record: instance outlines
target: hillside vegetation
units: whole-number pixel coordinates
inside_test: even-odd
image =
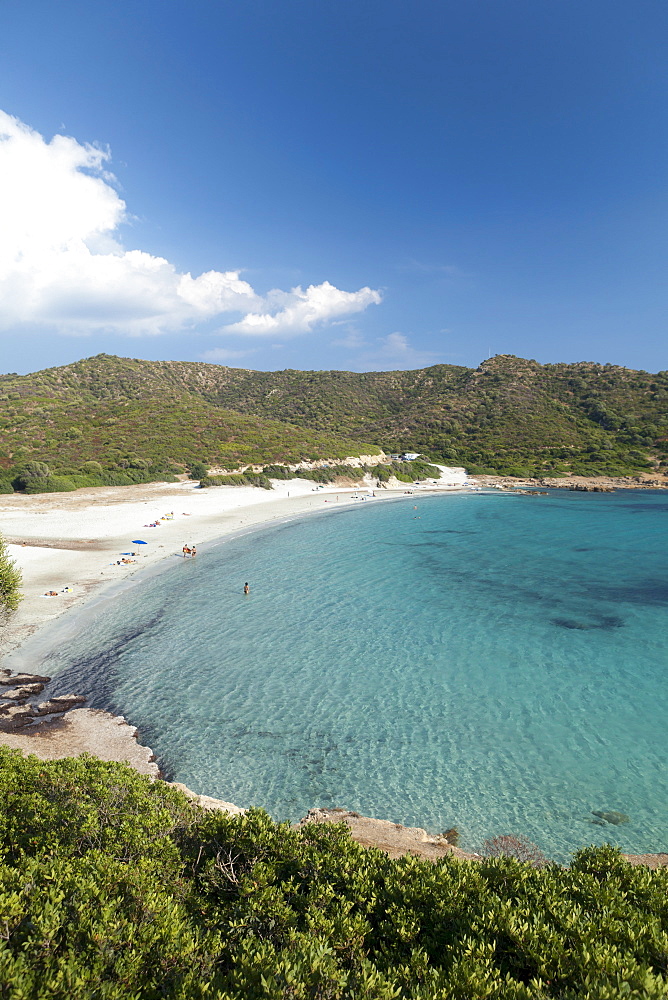
[[[398,860],[352,842],[346,826],[309,824],[295,831],[255,809],[244,817],[202,812],[174,788],[138,775],[126,766],[83,757],[46,763],[0,746],[0,996],[18,1000],[207,1000],[472,1000],[477,997],[504,1000],[617,1000],[621,997],[658,1000],[668,994],[668,871],[630,867],[612,847],[579,851],[569,870],[550,865],[539,869],[506,857],[470,862],[449,858],[433,863],[408,856]]]
[[[0,462],[6,470],[35,459],[56,468],[80,469],[85,461],[99,461],[107,472],[142,471],[145,475],[182,471],[195,461],[230,468],[246,464],[293,463],[305,459],[342,457],[376,451],[417,451],[438,462],[507,475],[624,474],[668,468],[668,371],[652,374],[614,366],[585,363],[545,365],[511,356],[497,356],[473,369],[445,364],[409,372],[259,372],[195,362],[151,362],[100,355],[80,362],[24,376],[0,375]]]

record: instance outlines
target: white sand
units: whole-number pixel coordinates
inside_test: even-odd
[[[352,497],[367,495],[368,489],[315,488],[310,480],[276,481],[271,491],[253,487],[217,487],[201,489],[191,481],[170,484],[158,483],[135,486],[86,489],[64,494],[0,495],[0,532],[23,575],[24,601],[9,623],[0,630],[0,652],[7,653],[17,648],[27,637],[67,611],[144,568],[166,559],[182,558],[183,545],[198,545],[267,522],[359,502]],[[376,491],[378,500],[403,495],[407,487],[397,483],[398,489]],[[126,552],[135,552],[137,561],[127,565],[116,563]],[[450,489],[462,486],[458,470],[452,470]],[[160,521],[160,528],[146,526],[173,511],[174,519]],[[47,591],[57,591],[58,597],[44,597]],[[141,538],[147,545],[131,544]]]
[[[309,480],[275,481],[273,491],[250,487],[216,487],[201,490],[194,482],[91,489],[62,494],[0,495],[0,532],[23,575],[24,598],[18,611],[0,629],[0,654],[4,654],[4,666],[33,672],[40,655],[31,645],[18,649],[30,636],[39,631],[38,644],[44,653],[53,639],[51,632],[55,619],[65,615],[64,626],[79,629],[77,614],[67,614],[85,602],[114,591],[135,573],[165,560],[183,559],[182,547],[197,545],[199,558],[206,558],[206,542],[265,523],[360,503],[373,503],[405,495],[408,487],[395,481],[393,489],[380,489],[372,499],[369,484],[353,489],[317,487]],[[59,719],[48,720],[12,733],[0,733],[0,742],[48,760],[88,752],[107,760],[126,761],[142,773],[156,777],[157,769],[151,750],[138,744],[134,727],[121,718],[89,709],[74,709]],[[439,485],[430,487],[433,492],[463,489],[464,470],[445,470]],[[234,805],[198,797],[201,806],[240,811]],[[117,564],[126,552],[137,552],[136,562]],[[58,596],[44,597],[46,591],[56,591]],[[131,544],[141,538],[147,545]],[[147,527],[159,519],[159,527]]]

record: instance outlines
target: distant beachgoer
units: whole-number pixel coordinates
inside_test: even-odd
[[[190,555],[190,548],[184,544],[183,549],[183,554],[184,558],[189,555]]]
[[[248,582],[247,581],[244,585],[243,592],[244,590],[244,594],[248,595],[250,592],[250,590]]]
[[[191,549],[191,557],[193,558],[196,556],[197,552],[195,545],[193,545]]]

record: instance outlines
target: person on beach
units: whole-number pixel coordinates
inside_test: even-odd
[[[193,545],[191,549],[191,558],[192,558],[196,557],[197,551],[195,545]]]
[[[188,555],[190,554],[190,549],[184,544],[182,551],[183,552],[183,556],[184,558]]]
[[[249,583],[247,581],[244,585],[243,591],[246,596],[250,593]]]

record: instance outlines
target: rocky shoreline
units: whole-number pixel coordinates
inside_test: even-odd
[[[152,750],[139,744],[137,729],[129,725],[122,716],[114,716],[107,712],[80,707],[87,701],[83,696],[72,694],[51,697],[41,703],[36,700],[51,679],[45,676],[0,670],[0,744],[49,760],[89,753],[104,760],[125,761],[141,773],[157,779],[160,773]]]
[[[598,476],[594,477],[568,476],[561,478],[551,478],[545,477],[521,479],[494,475],[475,475],[474,479],[482,486],[510,489],[519,489],[552,488],[586,492],[613,492],[617,490],[625,490],[668,489],[668,477],[656,473],[634,476],[614,477]]]

